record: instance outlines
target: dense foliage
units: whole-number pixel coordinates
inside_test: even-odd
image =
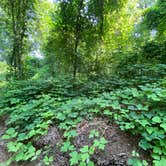
[[[98,165],[94,159],[93,155],[104,150],[109,142],[96,128],[89,131],[87,136],[91,143],[86,142],[84,146],[77,147],[74,142],[79,135],[77,128],[82,122],[86,121],[91,122],[95,119],[101,118],[110,125],[118,126],[120,130],[130,134],[134,137],[138,139],[137,149],[131,155],[126,164],[136,166],[166,166],[166,160],[166,49],[166,2],[163,0],[123,0],[58,0],[54,2],[50,2],[45,0],[21,0],[12,1],[6,0],[2,0],[0,6],[0,58],[0,140],[4,143],[9,155],[6,161],[3,161],[0,165],[21,165],[27,162],[33,165],[39,161],[40,165],[51,165],[56,162],[54,150],[60,151],[61,155],[66,157],[68,165],[91,166]],[[40,146],[36,143],[48,134],[50,129],[55,126],[63,139],[55,145],[47,144],[44,146]],[[141,158],[142,153],[146,153],[147,158]],[[5,129],[1,132],[1,126]]]

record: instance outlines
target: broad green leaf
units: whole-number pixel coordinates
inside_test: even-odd
[[[68,142],[64,142],[62,148],[61,146],[61,151],[64,152],[65,152],[69,151],[74,150],[74,146],[70,144],[72,143]]]
[[[162,122],[161,121],[161,118],[157,116],[156,116],[152,118],[152,121],[158,123]]]
[[[166,123],[162,123],[161,125],[160,123],[160,127],[162,127],[165,131],[166,133]]]
[[[82,161],[87,161],[90,157],[91,156],[87,153],[83,153],[82,155],[81,153],[81,157]]]
[[[90,150],[89,149],[88,145],[86,145],[80,149],[80,152],[85,153],[86,153]]]
[[[80,155],[75,151],[69,154],[71,156],[70,160],[70,164],[73,165],[74,165],[78,164],[80,157]]]

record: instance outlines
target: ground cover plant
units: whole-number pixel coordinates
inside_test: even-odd
[[[0,166],[126,166],[166,166],[166,2],[162,0],[34,0],[0,0],[0,7]]]
[[[7,148],[11,155],[6,164],[18,161],[36,160],[40,155],[44,155],[46,149],[35,147],[35,142],[43,135],[47,134],[50,127],[56,125],[63,134],[63,143],[60,145],[55,145],[68,157],[70,165],[94,165],[94,161],[91,161],[91,158],[97,149],[103,150],[108,141],[104,137],[100,136],[99,132],[92,129],[89,134],[89,139],[93,140],[90,146],[88,143],[79,149],[73,145],[73,138],[77,137],[78,135],[76,128],[79,123],[86,119],[90,121],[96,117],[104,117],[108,119],[110,123],[117,124],[121,130],[128,131],[134,135],[139,136],[139,142],[138,146],[144,150],[149,152],[150,157],[153,164],[158,166],[159,165],[165,164],[165,156],[166,138],[165,134],[166,130],[165,114],[166,96],[165,81],[164,79],[157,82],[138,86],[137,88],[129,88],[124,87],[112,90],[111,92],[97,93],[94,98],[94,94],[91,96],[86,96],[86,90],[85,92],[85,96],[80,96],[76,93],[74,97],[59,94],[59,98],[53,95],[54,91],[47,94],[34,93],[29,96],[33,98],[29,98],[26,90],[20,92],[24,93],[13,98],[15,91],[10,91],[11,99],[8,94],[2,95],[3,96],[8,95],[8,100],[4,97],[1,101],[6,101],[1,106],[1,117],[7,116],[5,121],[7,129],[1,138],[3,140],[8,140]],[[128,162],[129,164],[144,165],[148,165],[148,161],[142,160],[137,156],[133,156]],[[54,160],[52,156],[46,156],[42,159],[44,164],[48,165]],[[30,84],[27,89],[31,88]],[[40,83],[36,88],[39,88]]]

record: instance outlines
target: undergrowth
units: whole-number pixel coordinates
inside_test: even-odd
[[[1,139],[7,140],[7,148],[11,155],[10,159],[1,165],[10,165],[14,162],[27,161],[32,161],[38,159],[40,155],[44,155],[43,160],[43,164],[50,165],[54,159],[46,153],[44,149],[35,147],[34,141],[37,140],[43,135],[47,133],[50,126],[56,125],[63,132],[64,138],[64,142],[59,146],[61,151],[69,156],[70,165],[91,166],[95,164],[91,159],[96,149],[103,150],[108,141],[105,138],[100,136],[98,132],[92,130],[89,134],[89,138],[94,140],[91,146],[87,145],[79,149],[74,146],[72,141],[78,134],[75,127],[84,119],[92,120],[95,117],[106,117],[112,123],[118,124],[121,130],[129,131],[134,135],[140,135],[139,147],[150,152],[152,160],[153,166],[166,166],[166,114],[165,110],[166,106],[166,83],[165,79],[159,79],[152,82],[150,81],[141,82],[141,84],[136,83],[136,78],[134,82],[121,79],[115,77],[109,80],[102,81],[99,79],[94,82],[94,80],[90,82],[86,81],[75,81],[71,79],[63,79],[40,81],[36,82],[32,81],[24,82],[15,82],[6,88],[2,89],[0,108],[0,117],[6,117],[5,124],[8,127]],[[129,160],[128,164],[138,166],[149,164],[145,161],[141,161],[137,155]]]

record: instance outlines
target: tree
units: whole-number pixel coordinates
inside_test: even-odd
[[[162,0],[158,0],[156,4],[157,5],[155,5],[147,10],[145,14],[145,20],[144,18],[145,24],[146,24],[148,29],[151,30],[156,30],[158,34],[157,35],[162,39],[164,39],[166,35],[166,9],[165,11],[166,7],[166,1]]]
[[[6,12],[6,13],[11,21],[11,26],[12,46],[12,51],[10,55],[9,56],[9,60],[10,70],[13,75],[18,79],[22,79],[23,77],[24,72],[23,71],[23,55],[26,49],[25,44],[25,40],[28,36],[28,26],[29,22],[33,17],[34,19],[34,3],[36,3],[36,1],[30,0],[5,0],[1,2],[2,7]]]
[[[49,38],[46,46],[46,50],[48,54],[47,59],[53,60],[53,56],[59,61],[62,66],[63,62],[65,67],[66,63],[70,72],[72,69],[73,77],[75,77],[81,67],[85,68],[84,63],[86,58],[92,56],[91,52],[96,45],[102,43],[102,36],[107,33],[107,29],[109,29],[108,24],[109,20],[108,19],[108,14],[110,18],[112,13],[120,9],[124,5],[126,1],[116,1],[108,0],[110,1],[102,0],[92,0],[88,1],[82,0],[74,0],[68,1],[60,0],[58,9],[55,13],[56,20],[55,25]]]
[[[10,54],[11,48],[10,50],[11,46],[11,25],[10,27],[11,23],[11,20],[3,9],[1,5],[0,8],[0,60],[7,61],[7,62],[9,61],[8,56],[9,52]]]

